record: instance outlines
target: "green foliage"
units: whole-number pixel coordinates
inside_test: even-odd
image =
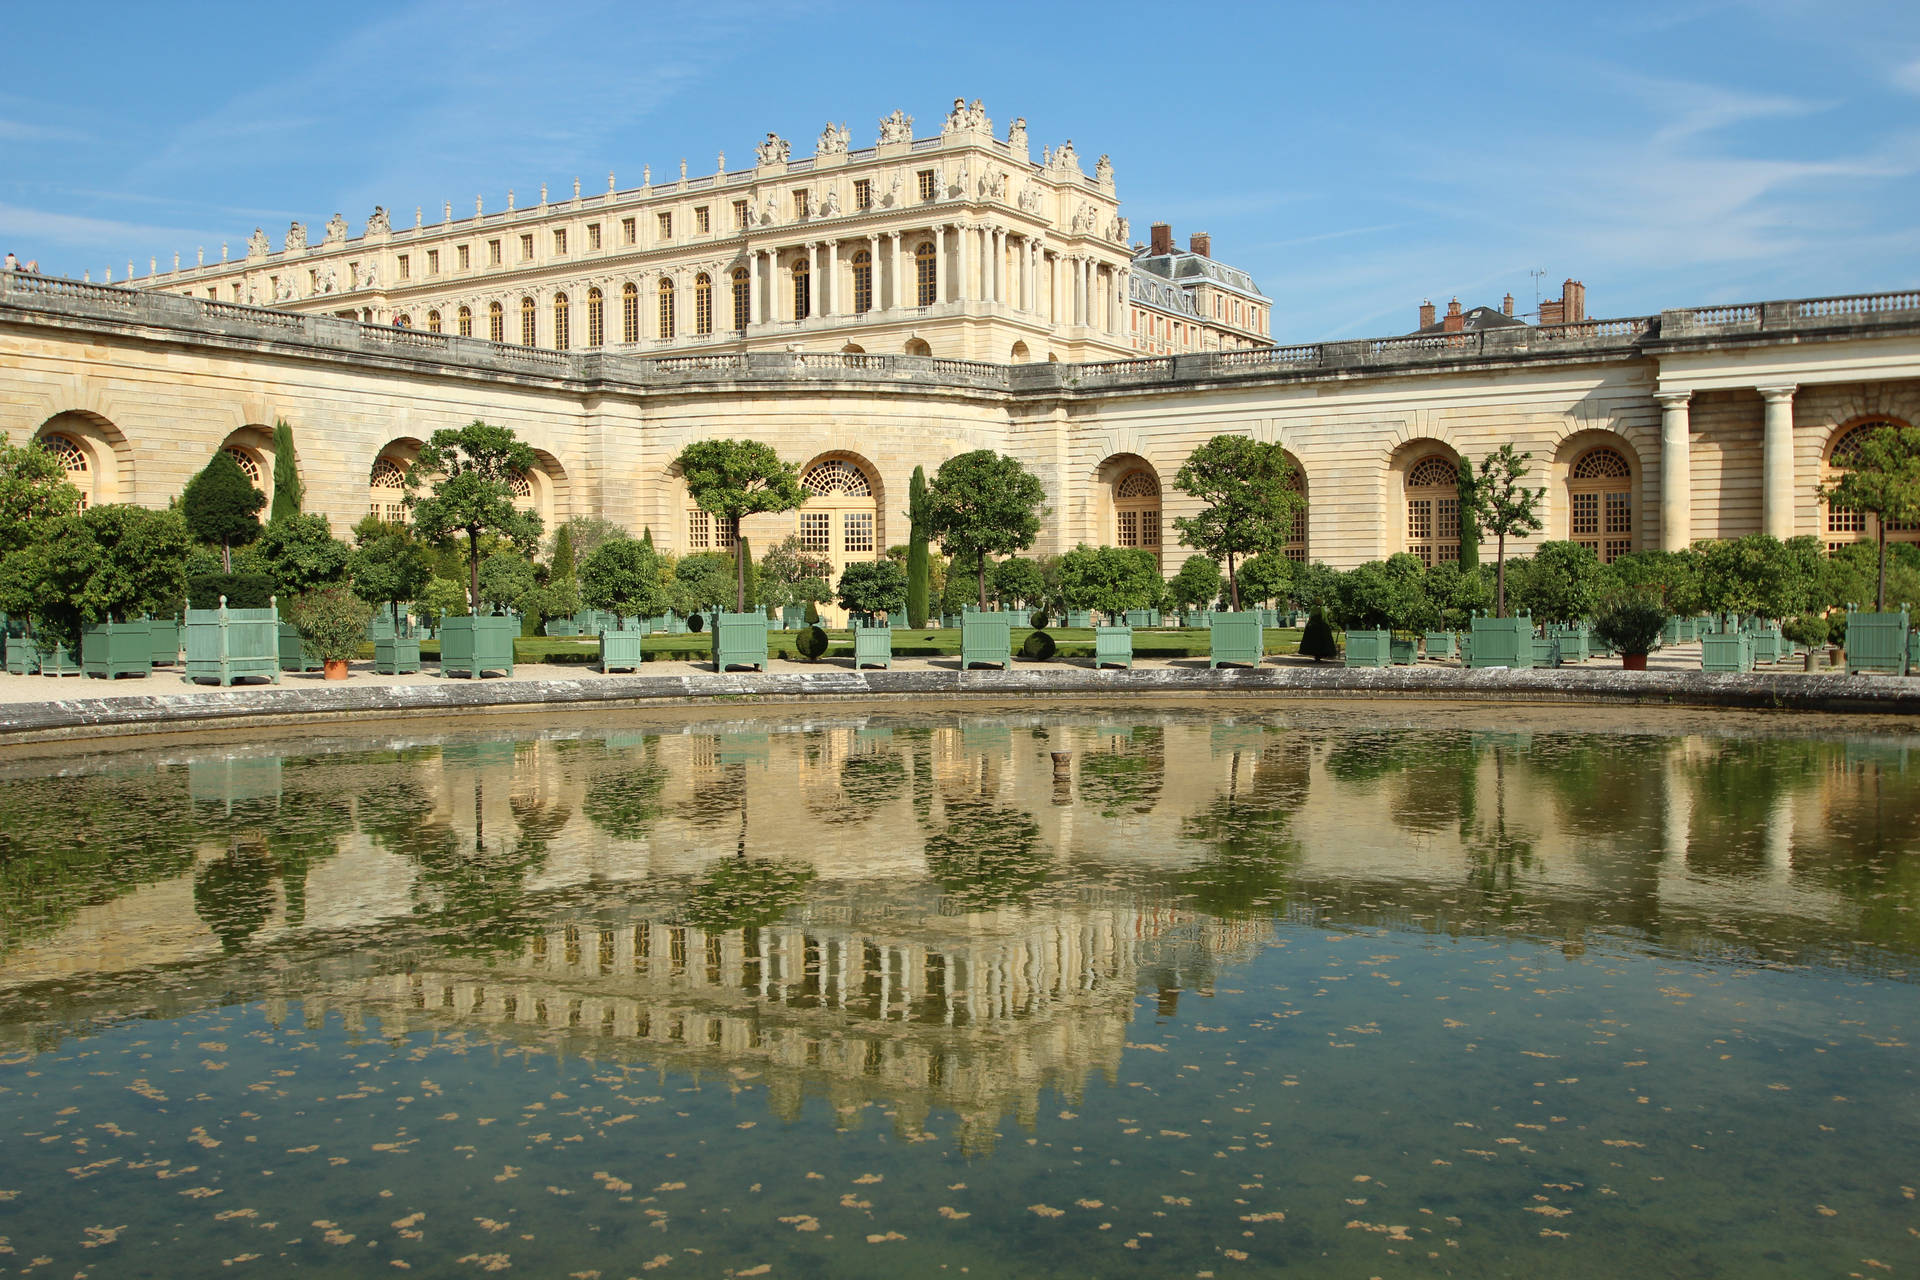
[[[502,550],[488,555],[482,563],[479,576],[482,601],[493,606],[511,608],[520,613],[527,613],[538,586],[535,567],[525,556]]]
[[[1598,603],[1598,592],[1603,576],[1596,554],[1590,549],[1569,541],[1551,541],[1543,543],[1531,559],[1516,561],[1511,570],[1514,577],[1511,593],[1517,609],[1530,614],[1536,623],[1568,624],[1590,615]]]
[[[287,598],[344,580],[349,571],[352,554],[346,545],[332,536],[329,519],[324,515],[296,513],[268,524],[251,552],[249,568],[267,576],[279,596]]]
[[[1492,573],[1483,567],[1469,569],[1452,562],[1440,562],[1426,572],[1425,591],[1438,616],[1438,626],[1451,630],[1465,630],[1474,615],[1484,613],[1492,607],[1494,596]]]
[[[1220,597],[1223,580],[1219,565],[1206,554],[1195,554],[1187,558],[1167,586],[1176,605],[1183,609],[1208,608]]]
[[[1666,607],[1654,594],[1642,588],[1621,592],[1608,599],[1595,618],[1593,632],[1598,639],[1623,654],[1647,654],[1659,648],[1662,630],[1668,615]]]
[[[563,578],[552,578],[537,588],[532,598],[533,606],[532,612],[537,612],[541,618],[570,618],[582,609],[583,597],[578,579],[570,575]]]
[[[910,626],[917,629],[926,626],[932,589],[927,521],[927,484],[923,467],[915,465],[909,488],[909,507],[910,535],[906,566],[908,581],[907,613]]]
[[[1316,662],[1337,657],[1338,649],[1331,627],[1322,611],[1316,608],[1310,615],[1303,631],[1298,650],[1301,655],[1309,656]]]
[[[684,910],[686,920],[696,927],[711,932],[765,927],[782,919],[804,900],[806,887],[818,873],[811,864],[794,859],[742,858],[717,859],[689,892]]]
[[[24,590],[32,594],[31,616],[42,631],[62,644],[77,645],[82,628],[109,620],[124,621],[146,614],[170,615],[179,607],[186,589],[184,565],[190,546],[190,535],[179,513],[126,505],[102,505],[51,522],[46,537],[8,560],[6,596]]]
[[[1815,537],[1797,538],[1786,544],[1768,535],[1752,535],[1738,539],[1703,542],[1693,548],[1699,557],[1702,603],[1707,610],[1779,619],[1813,608],[1822,573],[1820,543]]]
[[[1152,553],[1140,548],[1090,547],[1083,543],[1060,557],[1061,591],[1069,608],[1089,609],[1113,616],[1128,610],[1153,607],[1161,590],[1159,571]]]
[[[1879,553],[1875,609],[1885,611],[1888,594],[1888,557],[1886,533],[1889,523],[1909,525],[1920,523],[1920,428],[1888,424],[1871,430],[1850,450],[1833,458],[1841,473],[1832,481],[1821,486],[1819,495],[1830,505],[1866,512],[1873,515]]]
[[[1225,560],[1232,608],[1241,608],[1237,560],[1263,552],[1280,552],[1304,498],[1294,486],[1294,470],[1280,445],[1259,442],[1245,436],[1221,434],[1195,449],[1176,475],[1173,487],[1197,499],[1203,507],[1197,516],[1175,518],[1173,523],[1183,542],[1199,550],[1216,563]]]
[[[816,616],[796,637],[796,649],[808,662],[817,661],[828,647],[829,639],[825,630],[818,626]],[[810,611],[815,607],[809,604]]]
[[[1425,565],[1415,556],[1399,552],[1386,560],[1364,563],[1340,577],[1339,616],[1345,629],[1390,629],[1400,631],[1423,631],[1438,625],[1440,613],[1427,593]]]
[[[895,561],[885,560],[849,563],[846,567],[837,586],[840,607],[854,613],[873,614],[887,613],[890,617],[898,617],[906,609],[907,577],[903,568]]]
[[[1011,556],[994,564],[990,573],[992,591],[1000,608],[1006,608],[1016,605],[1036,606],[1045,603],[1046,585],[1044,574],[1034,560]]]
[[[270,523],[301,513],[305,490],[299,475],[292,428],[283,418],[275,422],[273,434],[274,464],[272,473],[274,493],[269,518]]]
[[[1543,526],[1538,511],[1545,489],[1526,489],[1521,483],[1528,472],[1526,464],[1531,457],[1530,452],[1516,453],[1509,442],[1482,460],[1474,484],[1474,505],[1472,511],[1461,511],[1463,525],[1469,518],[1496,536],[1497,546],[1495,604],[1497,618],[1506,616],[1505,587],[1505,547],[1508,536],[1517,537],[1539,531]]]
[[[1818,613],[1809,613],[1792,618],[1782,626],[1782,633],[1785,638],[1806,648],[1813,648],[1830,643],[1832,628],[1828,618]]]
[[[493,427],[477,419],[465,428],[436,430],[406,475],[416,532],[423,540],[434,543],[465,535],[470,600],[476,612],[481,601],[480,568],[482,539],[494,534],[505,539],[524,555],[534,554],[543,528],[539,515],[515,508],[512,484],[515,477],[537,467],[536,453],[508,428]],[[420,499],[412,492],[425,477],[433,477],[430,496]]]
[[[758,565],[760,597],[766,604],[777,606],[794,606],[828,601],[833,597],[827,579],[831,572],[831,561],[804,550],[800,537],[796,534],[787,537],[769,549]]]
[[[1293,588],[1293,601],[1301,607],[1310,611],[1334,611],[1338,607],[1340,573],[1323,562],[1315,561],[1296,570]]]
[[[975,558],[956,554],[945,566],[940,602],[942,614],[959,614],[967,607],[977,605],[979,599],[977,581],[980,575]]]
[[[1477,482],[1471,462],[1462,456],[1457,462],[1456,487],[1459,502],[1460,522],[1460,541],[1458,563],[1461,570],[1470,573],[1479,567],[1479,548],[1480,526],[1478,519],[1479,508]]]
[[[1628,589],[1642,589],[1654,595],[1670,615],[1693,616],[1706,607],[1703,601],[1701,555],[1693,549],[1678,552],[1656,551],[1635,552],[1618,557],[1605,568],[1604,592]]]
[[[668,606],[668,594],[664,581],[665,566],[656,552],[643,542],[619,536],[604,543],[585,559],[578,574],[582,598],[588,607],[610,612],[620,617],[651,617],[663,613]]]
[[[621,526],[609,520],[591,516],[575,516],[559,524],[545,546],[549,564],[557,567],[561,531],[565,531],[571,552],[572,572],[577,573],[579,564],[606,543],[614,539],[629,536]]]
[[[1842,546],[1831,555],[1821,567],[1817,600],[1822,607],[1840,609],[1849,604],[1864,606],[1868,600],[1875,599],[1880,572],[1878,546],[1872,543],[1855,543]],[[1889,546],[1886,568],[1886,598],[1896,602],[1920,602],[1920,548],[1908,543]]]
[[[438,627],[442,619],[452,616],[463,616],[469,612],[469,599],[466,588],[456,581],[436,575],[428,580],[423,593],[416,598],[423,622],[430,627]]]
[[[354,591],[363,599],[375,605],[418,600],[431,577],[431,568],[423,549],[407,525],[383,523],[370,515],[355,526],[354,532],[357,545],[350,562]]]
[[[370,606],[344,584],[334,584],[309,591],[295,597],[288,604],[286,615],[311,650],[324,661],[347,661],[357,654],[372,615]]]
[[[957,563],[964,556],[975,574],[977,603],[984,611],[987,598],[987,556],[1009,556],[1031,546],[1038,532],[1046,495],[1041,482],[1016,459],[988,450],[977,450],[955,456],[942,464],[928,488],[926,507],[926,530]]]
[[[275,592],[271,581],[263,574],[244,573],[228,575],[217,572],[193,575],[186,578],[185,607],[196,609],[214,609],[219,607],[223,598],[229,608],[266,608],[274,601]]]
[[[552,579],[572,578],[576,572],[576,566],[571,525],[563,523],[554,533],[549,560],[549,574]]]
[[[5,433],[0,432],[0,561],[30,545],[56,520],[80,512],[80,491],[68,482],[60,460],[36,441],[22,448],[9,445]],[[7,612],[25,612],[16,608]]]
[[[810,600],[806,603],[802,619],[807,627],[815,627],[820,621],[820,616],[816,601]]]
[[[1020,646],[1021,657],[1026,660],[1042,662],[1050,660],[1057,654],[1057,643],[1043,630],[1036,629],[1027,635]]]
[[[670,589],[672,606],[678,613],[691,614],[722,609],[735,600],[738,588],[734,558],[724,552],[700,552],[683,557],[675,564]]]
[[[190,480],[181,496],[179,510],[193,538],[222,547],[224,571],[231,572],[231,547],[252,542],[261,532],[258,515],[267,498],[252,485],[233,457],[224,450],[218,450],[203,470]]]
[[[693,502],[702,509],[736,525],[741,518],[754,514],[792,510],[807,500],[795,466],[780,459],[774,448],[756,440],[717,439],[689,443],[675,459]],[[744,612],[747,606],[746,564],[744,558],[736,564],[735,610]]]
[[[1288,598],[1292,593],[1294,581],[1294,565],[1281,552],[1270,551],[1259,553],[1245,561],[1239,568],[1239,583],[1243,600],[1256,605],[1269,605]]]

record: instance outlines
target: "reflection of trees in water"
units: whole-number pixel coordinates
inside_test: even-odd
[[[296,927],[305,921],[306,879],[311,869],[335,855],[339,837],[353,829],[353,802],[359,776],[327,759],[277,760],[278,794],[231,802],[208,824],[227,833],[227,853],[195,870],[193,890],[196,911],[229,953],[239,950],[273,913],[275,880],[284,896],[286,924]]]
[[[193,897],[196,913],[215,934],[228,954],[239,951],[250,936],[263,925],[272,912],[274,868],[262,842],[236,840],[224,856],[201,865],[193,876]]]
[[[1235,751],[1230,762],[1227,790],[1182,823],[1182,837],[1207,847],[1207,855],[1197,866],[1176,875],[1175,886],[1194,908],[1222,918],[1233,918],[1270,910],[1285,893],[1288,881],[1304,853],[1290,829],[1292,815],[1306,799],[1309,785],[1308,753],[1301,744],[1278,744],[1264,748],[1255,760],[1251,752]]]
[[[1534,838],[1520,829],[1509,829],[1506,808],[1506,776],[1508,765],[1508,747],[1496,743],[1491,749],[1494,768],[1494,808],[1487,821],[1473,828],[1467,836],[1468,877],[1470,885],[1481,893],[1485,905],[1504,917],[1525,907],[1519,873],[1534,868]]]
[[[1723,739],[1684,761],[1683,772],[1691,787],[1690,829],[1686,858],[1689,869],[1709,875],[1750,876],[1765,866],[1768,833],[1774,822],[1778,801],[1815,786],[1824,775],[1827,762],[1837,754],[1837,744],[1800,738]]]
[[[1479,755],[1474,736],[1467,732],[1397,729],[1351,730],[1337,735],[1326,755],[1325,768],[1330,776],[1360,788],[1366,794],[1384,797],[1386,810],[1396,826],[1413,833],[1432,834],[1455,828],[1470,819],[1474,798],[1475,774]]]
[[[1039,844],[1040,826],[1026,811],[997,805],[983,796],[957,796],[943,799],[945,825],[926,838],[926,859],[931,875],[960,906],[973,910],[1025,903],[1047,879],[1053,864],[1049,851]]]
[[[889,803],[898,798],[907,779],[906,763],[894,751],[875,751],[848,756],[839,767],[839,802],[819,815],[828,822],[838,825],[860,824],[870,819]]]
[[[608,836],[620,840],[637,840],[646,836],[663,812],[661,797],[670,773],[659,761],[653,744],[641,751],[607,751],[607,760],[586,781],[581,811],[590,822]]]
[[[788,859],[732,858],[719,860],[695,883],[682,911],[688,922],[708,932],[758,928],[781,919],[803,899],[807,886],[818,874],[812,865]]]
[[[743,762],[730,762],[718,766],[714,772],[693,780],[689,795],[677,808],[678,815],[696,828],[711,829],[735,821],[744,822],[745,784],[746,768]]]
[[[1130,812],[1140,814],[1150,813],[1159,799],[1165,776],[1164,730],[1157,726],[1141,726],[1119,735],[1102,735],[1107,749],[1087,752],[1081,760],[1079,779],[1081,801],[1096,808],[1104,818],[1114,818]]]

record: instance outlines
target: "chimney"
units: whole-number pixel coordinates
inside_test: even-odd
[[[1190,237],[1190,251],[1197,256],[1210,257],[1210,233],[1193,233]]]
[[[1434,304],[1428,299],[1423,299],[1419,309],[1419,328],[1424,329],[1431,326],[1435,322],[1436,314]]]
[[[1562,306],[1565,323],[1579,323],[1586,318],[1585,296],[1584,283],[1569,279],[1563,282]]]
[[[1514,297],[1509,291],[1503,298],[1502,309],[1503,314],[1508,317],[1512,317],[1514,313]]]
[[[1155,256],[1169,255],[1174,251],[1171,224],[1161,222],[1150,225],[1150,253]]]
[[[1443,323],[1443,331],[1447,333],[1463,333],[1465,328],[1465,322],[1459,301],[1456,296],[1450,302]]]
[[[1543,326],[1560,324],[1564,322],[1564,301],[1557,299],[1549,299],[1541,301],[1539,309],[1539,324]]]

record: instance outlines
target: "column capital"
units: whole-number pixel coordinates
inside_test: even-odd
[[[1686,407],[1690,402],[1693,392],[1689,391],[1664,391],[1655,393],[1654,397],[1664,410],[1671,410]]]
[[[1797,384],[1757,386],[1755,390],[1767,403],[1778,403],[1791,400],[1797,390]]]

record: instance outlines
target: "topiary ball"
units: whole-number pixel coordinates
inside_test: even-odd
[[[1057,651],[1057,644],[1045,631],[1035,630],[1028,635],[1021,645],[1021,655],[1026,661],[1047,661],[1053,658]]]
[[[1050,619],[1048,612],[1043,609],[1034,612],[1029,619],[1031,627],[1037,631],[1043,630],[1049,625]]]
[[[826,631],[815,624],[802,630],[796,636],[796,649],[809,661],[817,661],[826,651],[829,641]]]
[[[687,626],[689,633],[699,633],[704,629],[705,619],[702,614],[696,613],[687,618]]]

